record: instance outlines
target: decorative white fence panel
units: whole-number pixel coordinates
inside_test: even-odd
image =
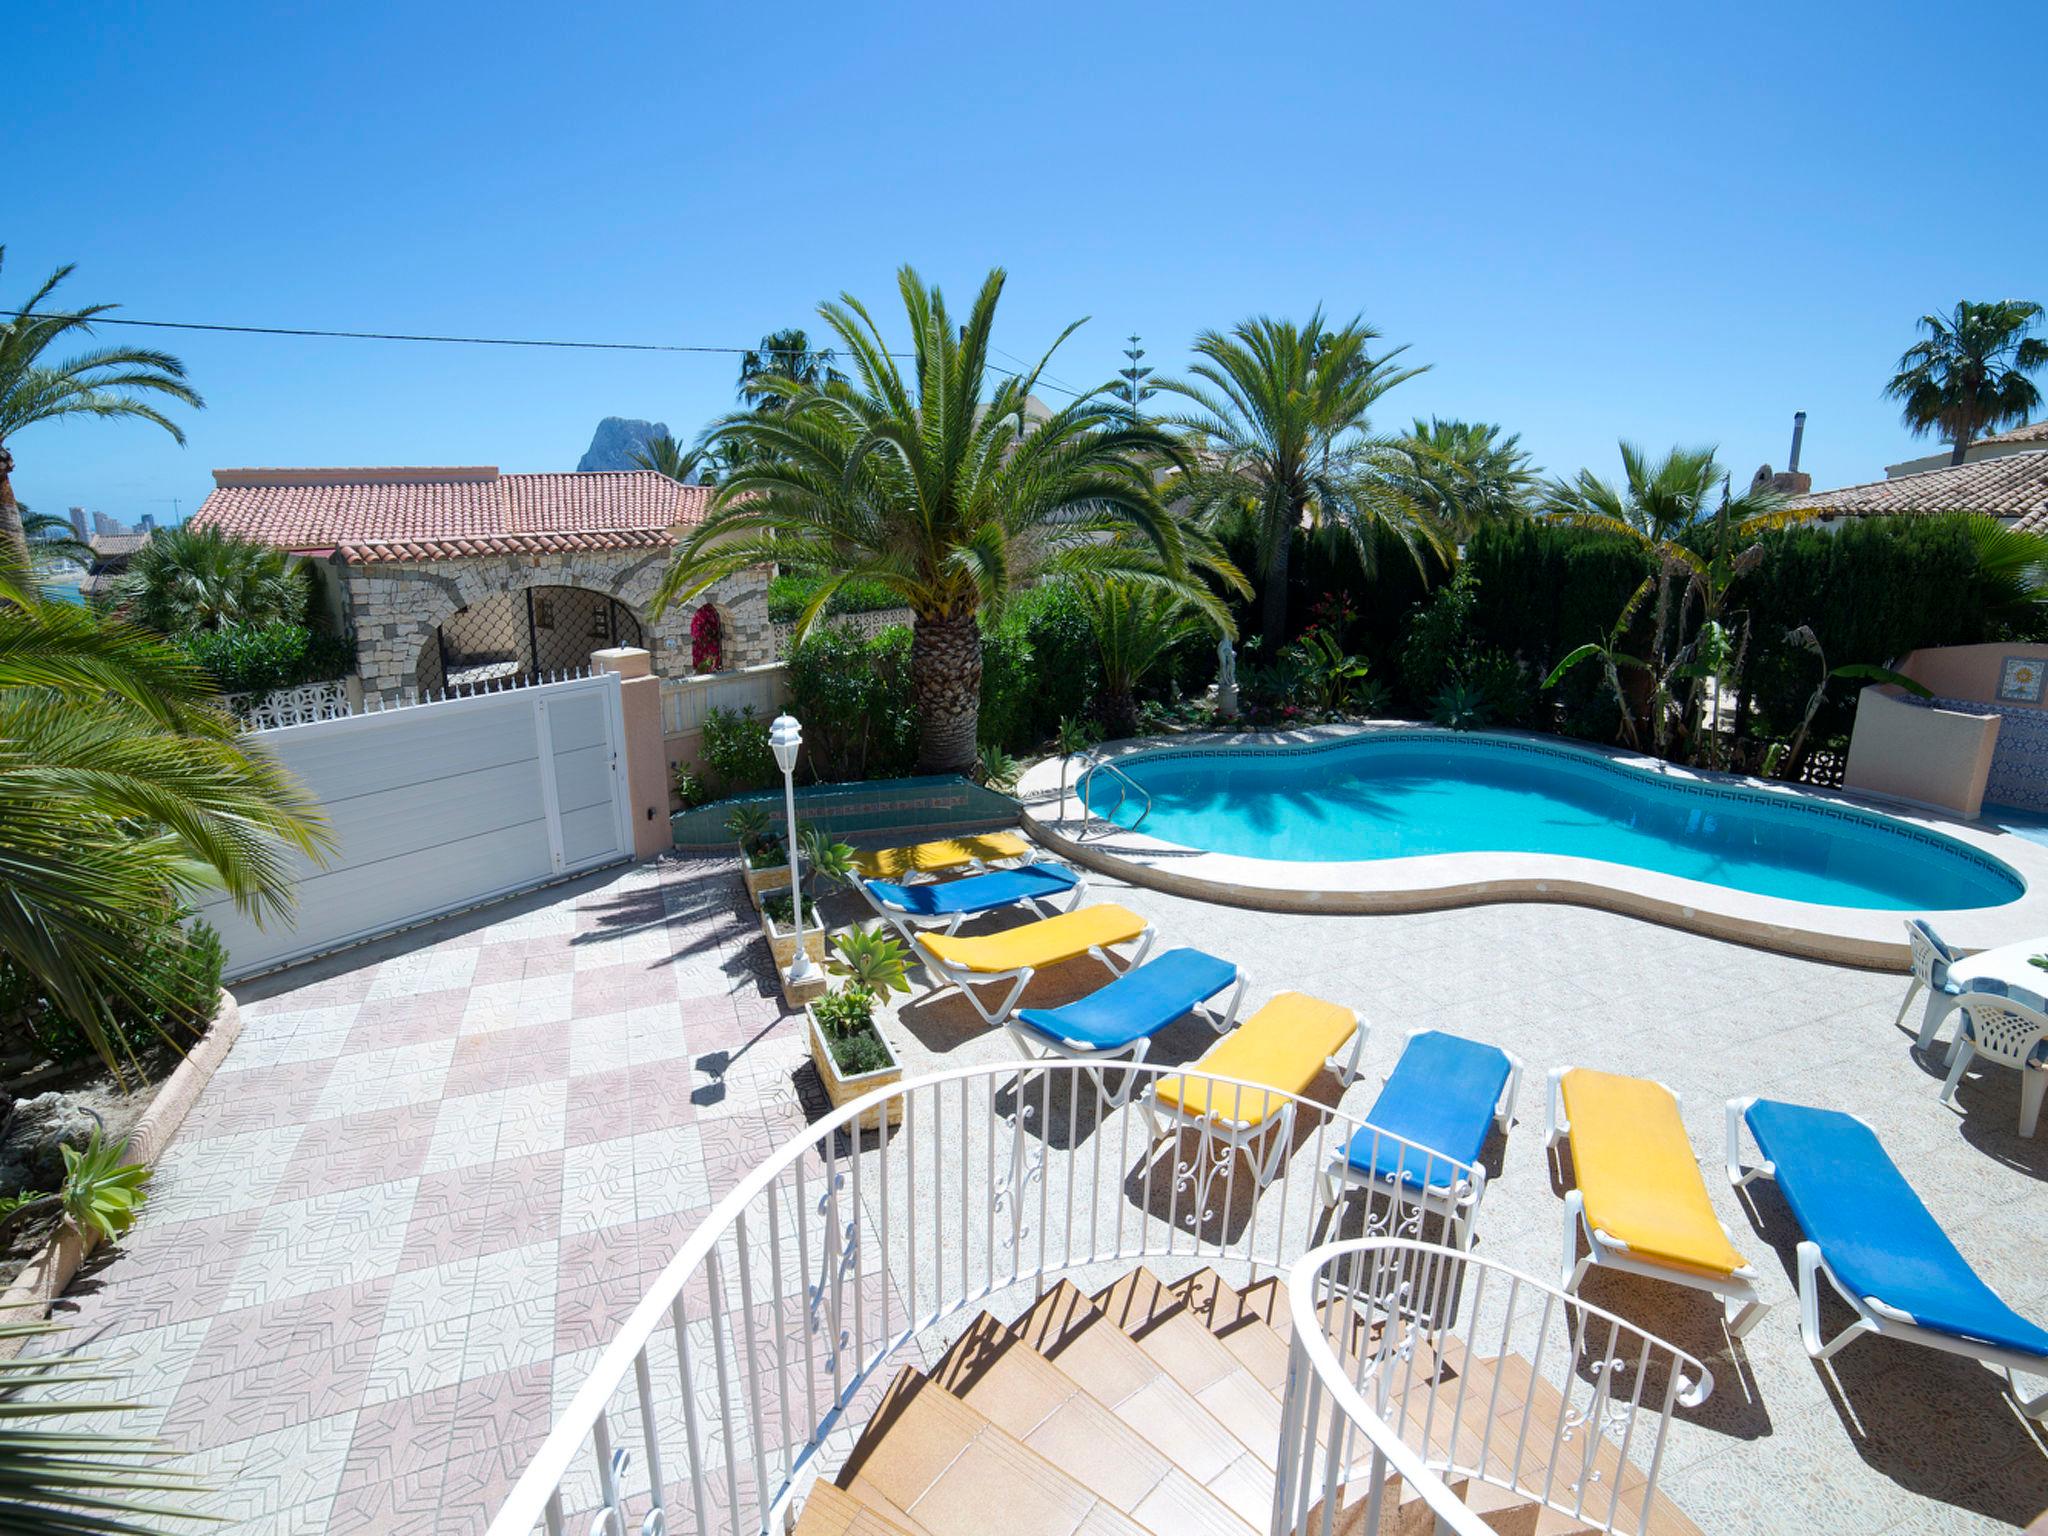
[[[907,627],[913,624],[915,617],[914,611],[906,607],[830,616],[823,621],[823,627],[836,632],[853,634],[869,639],[892,627]],[[793,645],[796,625],[792,622],[775,622],[772,627],[774,655],[787,659]]]
[[[384,710],[264,731],[256,735],[322,804],[334,846],[325,863],[299,859],[296,913],[257,925],[221,896],[198,913],[221,932],[228,951],[228,976],[242,976],[380,935],[630,855],[632,844],[622,753],[623,727],[619,678],[609,673],[555,684]]]
[[[751,706],[763,719],[774,715],[787,696],[787,674],[783,663],[775,662],[732,671],[663,679],[661,693],[664,738],[692,735],[700,731],[706,714],[713,708],[741,710]]]
[[[352,713],[361,689],[350,690],[351,679],[344,678],[258,693],[227,694],[222,704],[251,730],[266,730],[346,717]]]

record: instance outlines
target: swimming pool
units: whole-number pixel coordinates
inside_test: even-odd
[[[1420,731],[1383,733],[1310,747],[1239,746],[1145,751],[1115,761],[1144,794],[1122,793],[1114,775],[1097,771],[1085,785],[1090,810],[1129,828],[1143,816],[1142,833],[1186,847],[1263,859],[1332,862],[1478,852],[1544,853],[1603,860],[1751,893],[1831,906],[1880,910],[1942,911],[2003,905],[2024,894],[2024,882],[2001,862],[1960,842],[1883,816],[1732,785],[1677,782],[1573,748],[1511,738]]]

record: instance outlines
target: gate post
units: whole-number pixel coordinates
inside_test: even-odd
[[[669,796],[661,714],[661,679],[651,674],[651,654],[645,649],[620,647],[592,651],[591,662],[598,670],[617,674],[621,680],[621,699],[624,728],[623,763],[632,830],[634,858],[650,858],[674,846],[668,811]]]

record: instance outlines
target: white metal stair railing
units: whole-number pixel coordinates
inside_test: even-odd
[[[769,1533],[784,1523],[830,1453],[843,1453],[894,1354],[931,1327],[1022,1285],[1041,1295],[1050,1279],[1095,1265],[1185,1259],[1249,1278],[1280,1272],[1335,1229],[1411,1240],[1448,1227],[1417,1198],[1423,1189],[1468,1179],[1474,1171],[1316,1101],[1186,1069],[1144,1063],[1131,1069],[1140,1085],[1203,1083],[1232,1120],[1247,1121],[1246,1106],[1286,1105],[1265,1118],[1290,1147],[1276,1163],[1209,1143],[1191,1129],[1153,1140],[1138,1109],[1114,1105],[1087,1061],[957,1067],[877,1090],[798,1132],[723,1198],[658,1276],[599,1358],[493,1519],[488,1535],[658,1536]],[[1371,1166],[1407,1168],[1410,1177],[1326,1209],[1316,1187],[1321,1170],[1362,1132]],[[873,1129],[883,1115],[901,1117],[885,1138]]]
[[[1108,774],[1117,787],[1117,800],[1100,818],[1108,824],[1121,827],[1114,819],[1133,792],[1143,798],[1143,806],[1134,822],[1123,830],[1134,831],[1144,823],[1152,808],[1152,798],[1147,790],[1111,761],[1092,757],[1075,784],[1083,818],[1078,840],[1085,840],[1095,819],[1090,807],[1088,788],[1094,774],[1100,771]]]
[[[1396,1471],[1458,1536],[1484,1536],[1492,1529],[1453,1494],[1449,1483],[1469,1478],[1508,1489],[1592,1529],[1644,1536],[1650,1524],[1672,1414],[1706,1401],[1713,1380],[1699,1360],[1554,1286],[1471,1254],[1404,1238],[1366,1238],[1328,1244],[1302,1256],[1288,1274],[1292,1333],[1271,1536],[1328,1536],[1348,1491],[1341,1482],[1357,1436],[1371,1448],[1363,1531],[1378,1531],[1387,1472]],[[1529,1382],[1503,1396],[1503,1358],[1526,1361]],[[1527,1406],[1547,1382],[1558,1397],[1540,1409]],[[1305,1456],[1320,1440],[1327,1453]]]

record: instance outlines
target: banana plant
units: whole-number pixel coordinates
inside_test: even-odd
[[[1785,754],[1786,776],[1796,778],[1801,768],[1806,740],[1812,722],[1825,701],[1830,683],[1839,678],[1895,686],[1918,698],[1932,699],[1933,692],[1918,681],[1891,669],[1873,664],[1846,664],[1830,669],[1821,642],[1810,626],[1802,625],[1787,632],[1786,641],[1809,651],[1816,657],[1822,670],[1816,686],[1809,698],[1800,723]]]

